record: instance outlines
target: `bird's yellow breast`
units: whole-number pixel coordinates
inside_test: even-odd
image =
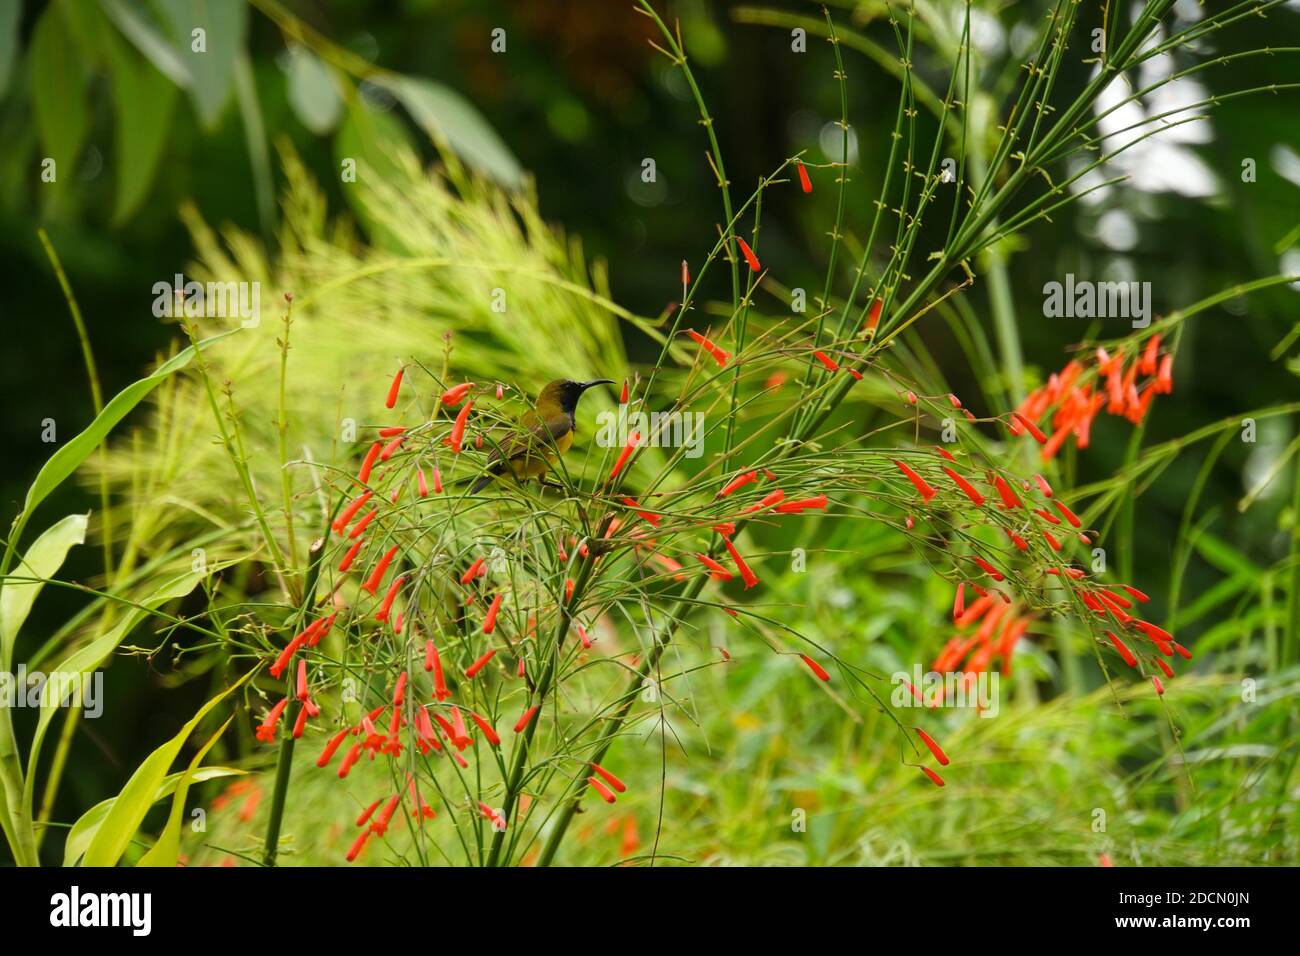
[[[550,460],[554,458],[556,453],[563,455],[568,451],[574,441],[573,432],[569,431],[554,439],[552,444],[543,447],[531,446],[527,452],[511,459],[509,463],[512,473],[520,480],[540,477],[546,474],[549,468]]]

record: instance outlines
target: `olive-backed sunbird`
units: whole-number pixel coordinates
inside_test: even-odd
[[[579,401],[587,389],[600,384],[613,384],[611,380],[600,379],[582,382],[561,379],[548,383],[541,392],[535,407],[521,416],[517,433],[491,454],[487,464],[487,473],[472,486],[472,494],[481,491],[496,477],[509,472],[520,481],[545,476],[553,458],[566,452],[571,447],[576,426],[575,413]]]

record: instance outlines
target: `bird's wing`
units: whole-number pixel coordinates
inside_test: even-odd
[[[532,454],[539,454],[553,450],[557,441],[572,430],[572,423],[568,415],[562,414],[542,421],[534,412],[530,411],[522,415],[518,431],[498,449],[494,450],[489,457],[488,465],[499,464],[503,459],[512,460]]]

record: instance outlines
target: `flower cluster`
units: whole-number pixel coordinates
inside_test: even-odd
[[[1013,436],[1028,432],[1042,445],[1041,454],[1044,461],[1053,459],[1069,437],[1074,436],[1078,449],[1089,447],[1091,424],[1100,411],[1125,418],[1136,425],[1145,418],[1156,394],[1171,394],[1173,354],[1160,352],[1161,335],[1157,333],[1147,339],[1144,347],[1130,355],[1123,347],[1112,356],[1102,346],[1095,349],[1095,367],[1089,368],[1089,360],[1072,360],[1058,373],[1053,373],[1046,384],[1031,392],[1013,414],[1010,429]],[[1043,425],[1049,414],[1051,435],[1047,435]]]

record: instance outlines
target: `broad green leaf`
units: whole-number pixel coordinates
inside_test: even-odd
[[[170,33],[192,80],[189,91],[201,124],[209,131],[215,129],[231,93],[237,57],[244,47],[247,27],[247,4],[233,0],[158,0],[157,5],[170,27]]]
[[[112,36],[107,43],[112,77],[115,120],[116,168],[117,185],[113,216],[116,224],[126,220],[147,195],[168,138],[177,89],[166,77],[131,52],[129,45]]]
[[[479,111],[463,97],[449,87],[420,78],[405,76],[384,83],[400,100],[416,122],[437,143],[445,143],[470,166],[493,179],[506,188],[519,188],[523,179],[523,171],[517,159]]]
[[[71,439],[50,457],[29,487],[23,509],[24,516],[30,516],[36,507],[60,484],[75,471],[126,415],[168,376],[186,367],[195,355],[195,346],[189,346],[161,365],[151,374],[133,383],[114,396],[86,429]],[[239,330],[232,329],[199,342],[197,348],[202,349]]]
[[[29,548],[13,573],[15,577],[48,579],[58,571],[72,546],[84,543],[88,517],[85,513],[66,516],[41,534]],[[12,669],[12,652],[16,638],[34,602],[44,585],[43,581],[6,581],[0,589],[0,668],[7,672]]]
[[[97,804],[84,813],[72,826],[65,840],[63,866],[75,866],[90,844],[95,834],[115,803],[116,797],[111,797]],[[189,775],[189,784],[231,776],[244,775],[247,771],[221,766],[199,768]],[[177,772],[166,777],[155,794],[155,802],[171,795],[185,773]]]
[[[11,0],[11,2],[0,4],[0,96],[5,92],[17,49],[18,28],[21,17],[22,4],[20,0]]]
[[[188,89],[193,81],[188,66],[147,17],[122,0],[100,0],[100,6],[125,37],[150,61],[157,70],[179,87]]]
[[[75,161],[84,143],[89,127],[89,117],[85,95],[86,73],[75,44],[68,30],[59,4],[51,4],[45,9],[35,27],[29,50],[31,95],[36,124],[45,158],[54,159],[57,185],[72,180]]]
[[[94,3],[86,3],[75,0],[58,0],[68,31],[82,62],[88,66],[87,73],[93,73],[106,59],[106,38],[111,29],[99,6]]]
[[[51,669],[67,678],[74,675],[89,676],[104,663],[140,621],[160,606],[190,593],[204,577],[225,567],[219,566],[207,571],[189,571],[170,580],[129,610],[123,619],[109,631],[71,654]],[[61,707],[61,702],[54,694],[42,696],[41,707],[28,758],[25,798],[29,810],[33,799],[36,770],[44,738],[50,724]]]
[[[169,768],[194,729],[211,710],[250,678],[251,671],[232,686],[203,705],[191,720],[170,740],[155,750],[136,770],[118,795],[85,851],[83,866],[115,866],[121,858],[155,800],[159,788],[167,776]]]
[[[318,135],[324,135],[333,130],[339,119],[342,104],[329,71],[314,53],[306,47],[294,46],[291,50],[287,92],[289,102],[295,113],[306,128]]]
[[[233,719],[233,714],[200,749],[195,755],[176,786],[175,793],[167,822],[155,843],[138,862],[137,866],[174,867],[178,863],[180,848],[180,832],[184,819],[185,804],[188,791],[202,760],[228,727]]]
[[[397,179],[398,170],[394,156],[403,149],[412,149],[413,145],[403,125],[390,114],[375,111],[358,99],[351,102],[335,140],[336,158],[340,161],[351,159],[357,161],[356,176],[359,182],[374,176],[384,181]],[[352,193],[345,186],[345,192]]]

